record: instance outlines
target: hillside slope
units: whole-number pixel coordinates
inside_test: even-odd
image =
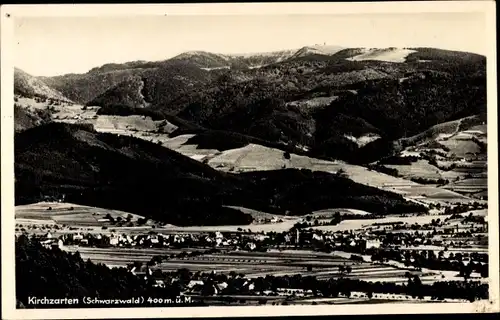
[[[169,60],[154,63],[136,62],[123,65],[97,68],[89,74],[96,74],[88,82],[96,97],[87,101],[87,105],[101,105],[100,113],[111,115],[125,107],[130,112],[144,113],[144,109],[179,118],[209,130],[216,130],[219,139],[223,131],[230,135],[235,133],[265,141],[267,145],[281,145],[284,150],[292,148],[305,150],[312,156],[324,159],[339,159],[362,164],[370,163],[400,150],[400,139],[415,135],[437,124],[486,112],[486,58],[476,54],[428,48],[383,48],[377,49],[312,46],[295,50],[264,54],[227,55],[198,51],[184,53]],[[132,73],[135,80],[118,77],[112,86],[104,81],[98,81],[103,75],[103,69],[108,74]],[[265,64],[254,67],[247,62],[258,57],[269,59]],[[206,134],[204,141],[216,149],[224,148],[217,141],[209,142]],[[199,133],[199,127],[192,132],[185,131],[181,133]]]
[[[108,104],[114,106],[133,106],[139,108],[145,107],[149,105],[149,103],[145,101],[144,94],[143,96],[144,81],[138,76],[131,76],[130,78],[122,82],[98,96],[91,101],[86,104],[91,105],[97,105]]]
[[[68,102],[72,102],[60,92],[50,87],[43,81],[25,72],[21,69],[15,68],[14,73],[14,94],[20,95],[26,97],[32,98],[34,97],[50,99],[54,100]]]
[[[331,207],[346,206],[348,202],[357,209],[383,214],[395,208],[402,212],[426,211],[423,207],[407,202],[399,195],[354,183],[348,179],[324,172],[315,172],[299,170],[269,171],[249,176],[223,173],[166,148],[140,139],[96,132],[87,125],[73,125],[58,123],[52,123],[28,130],[16,135],[15,154],[16,204],[37,202],[45,195],[66,195],[66,201],[81,204],[127,211],[158,220],[180,225],[206,225],[243,224],[251,222],[251,217],[236,210],[223,207],[228,205],[241,206],[273,213],[284,213],[288,211],[298,214]],[[262,187],[263,179],[272,179],[272,184],[265,191]],[[331,190],[343,190],[332,195]],[[295,197],[294,201],[284,201]]]

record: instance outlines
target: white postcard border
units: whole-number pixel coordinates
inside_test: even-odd
[[[1,7],[1,96],[2,100],[1,125],[2,155],[1,159],[2,201],[2,317],[6,319],[57,319],[96,318],[175,317],[179,318],[190,317],[280,316],[305,315],[393,314],[464,313],[492,312],[500,310],[499,293],[499,255],[498,174],[497,170],[498,158],[497,123],[495,2],[491,1],[437,1],[413,2],[353,3],[288,3],[248,4],[132,5],[7,5]],[[412,13],[423,12],[484,12],[487,18],[487,38],[490,44],[487,56],[488,146],[488,200],[489,248],[490,302],[431,304],[393,304],[386,306],[382,304],[362,305],[309,306],[209,307],[138,308],[54,309],[15,309],[14,226],[14,192],[13,188],[14,174],[13,163],[14,159],[13,138],[13,66],[13,21],[15,17],[51,16],[55,17],[100,16],[161,15],[214,15],[239,14],[243,15],[284,14],[315,14]]]

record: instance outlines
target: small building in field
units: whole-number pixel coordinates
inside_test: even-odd
[[[204,285],[204,281],[200,280],[192,280],[188,283],[187,287],[191,289],[192,289],[196,286],[202,286]]]
[[[380,248],[381,244],[381,241],[378,239],[371,239],[366,241],[366,249],[373,248]]]

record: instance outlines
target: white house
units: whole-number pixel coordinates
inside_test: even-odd
[[[73,236],[73,240],[81,240],[83,239],[83,235],[79,233],[74,235]]]
[[[312,240],[322,241],[323,239],[323,237],[322,236],[317,234],[313,234],[312,238],[314,239]]]
[[[366,243],[366,249],[373,248],[380,248],[381,244],[381,241],[377,239],[373,239],[371,240],[367,240]]]
[[[222,283],[218,283],[217,286],[219,289],[219,290],[223,290],[227,288],[228,286],[229,285],[225,282],[220,282]]]

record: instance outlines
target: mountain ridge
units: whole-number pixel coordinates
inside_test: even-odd
[[[71,76],[67,79],[57,78],[67,96],[78,101],[93,96],[85,105],[100,107],[99,114],[112,115],[142,113],[151,113],[163,118],[174,116],[194,125],[187,125],[200,134],[200,128],[217,131],[216,136],[221,137],[221,132],[234,133],[244,136],[243,140],[261,139],[271,145],[281,145],[299,149],[307,149],[310,155],[315,157],[370,163],[394,151],[398,139],[413,135],[440,123],[480,113],[486,111],[486,60],[484,56],[465,52],[427,48],[343,48],[335,46],[307,46],[296,50],[271,52],[272,64],[264,63],[265,55],[230,56],[202,51],[185,52],[170,59],[159,62],[135,61],[123,64],[110,64],[93,69],[87,75]]]
[[[44,98],[65,102],[73,102],[66,97],[60,92],[57,90],[52,88],[47,84],[43,81],[36,77],[16,67],[14,69],[14,94],[21,95],[21,96],[33,98],[33,97]]]

